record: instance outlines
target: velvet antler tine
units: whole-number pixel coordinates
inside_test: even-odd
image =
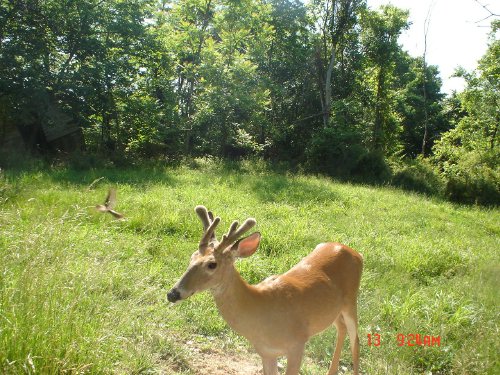
[[[215,233],[215,229],[220,221],[220,218],[214,218],[213,212],[208,211],[206,207],[202,205],[195,206],[195,211],[203,224],[204,230],[202,237],[199,244],[199,251],[203,253],[211,242],[215,242],[217,241]]]
[[[256,220],[253,218],[249,218],[245,220],[245,221],[242,225],[238,230],[237,236],[239,237],[240,236],[249,230],[256,225]]]
[[[220,217],[216,217],[204,233],[200,241],[199,246],[199,251],[203,253],[207,248],[213,238],[215,238],[214,232],[216,228],[220,221]]]
[[[227,237],[232,237],[235,232],[237,228],[239,223],[237,222],[239,221],[233,221],[233,223],[231,225],[227,234]]]
[[[214,220],[210,220],[208,211],[207,210],[205,206],[199,205],[195,207],[195,211],[202,222],[204,229],[205,232],[209,227],[211,223]]]
[[[214,221],[214,216],[212,212],[210,211],[208,211],[208,216],[211,223]],[[216,242],[217,240],[215,232],[215,229],[212,233],[212,235],[210,239],[210,241],[212,241]]]
[[[242,235],[249,230],[256,224],[256,220],[252,218],[248,218],[237,230],[238,225],[238,221],[234,221],[231,225],[227,234],[223,235],[222,240],[218,246],[216,250],[221,251],[237,240]]]

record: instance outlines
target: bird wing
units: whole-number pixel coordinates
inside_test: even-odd
[[[124,215],[111,209],[109,209],[108,211],[112,216],[113,214],[113,217],[117,219],[121,219],[124,218]]]
[[[110,188],[104,204],[108,209],[113,209],[116,203],[116,189],[112,188]]]

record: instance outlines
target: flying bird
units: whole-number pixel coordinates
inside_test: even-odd
[[[124,218],[124,215],[118,212],[113,209],[115,205],[116,201],[116,189],[112,188],[110,188],[108,192],[107,196],[103,205],[96,205],[96,210],[103,213],[108,212],[116,219],[120,219]]]

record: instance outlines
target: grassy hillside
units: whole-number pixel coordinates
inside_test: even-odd
[[[342,242],[360,251],[365,259],[359,306],[362,373],[370,374],[419,374],[423,373],[494,374],[500,372],[498,331],[500,327],[498,304],[500,229],[500,215],[498,210],[458,206],[389,188],[380,188],[336,183],[324,178],[286,175],[270,171],[258,165],[244,164],[230,166],[206,162],[198,162],[183,168],[102,169],[82,172],[63,169],[0,172],[0,372],[5,373],[195,373],[192,364],[193,356],[215,347],[231,352],[251,350],[243,339],[232,332],[218,315],[211,297],[206,292],[171,308],[165,294],[184,270],[201,234],[201,226],[193,210],[195,204],[204,204],[222,218],[221,228],[225,230],[232,220],[255,216],[264,240],[255,256],[238,262],[238,267],[246,280],[256,283],[268,276],[288,269],[321,242],[330,240]],[[308,344],[303,374],[326,373],[332,355],[335,330],[329,329]],[[127,220],[121,222],[95,212],[92,207],[103,200],[110,185],[118,188],[118,211],[125,213]],[[398,346],[397,334],[417,334],[440,337],[440,346],[425,347]],[[341,363],[348,374],[351,367],[347,340]],[[367,334],[380,334],[381,346],[368,346]],[[89,189],[89,185],[99,177],[105,177]]]

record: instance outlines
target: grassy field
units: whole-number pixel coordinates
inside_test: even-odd
[[[255,284],[269,275],[285,271],[313,249],[317,243],[331,240],[345,243],[364,254],[365,264],[359,300],[361,367],[363,374],[500,374],[499,352],[500,210],[460,206],[390,188],[337,183],[325,178],[276,173],[257,163],[227,165],[199,160],[186,167],[172,168],[100,169],[81,172],[59,168],[24,171],[4,170],[0,171],[0,373],[139,373],[194,374],[192,353],[209,356],[212,347],[232,353],[252,351],[244,339],[233,333],[218,315],[211,297],[206,292],[171,308],[165,294],[184,270],[199,240],[202,228],[192,208],[203,203],[223,219],[221,226],[225,229],[232,220],[254,216],[263,238],[257,254],[236,264],[246,280]],[[326,373],[332,355],[335,330],[331,329],[310,340],[302,373],[312,375]],[[118,210],[128,216],[124,222],[93,211],[92,207],[103,200],[109,186],[118,187]],[[398,346],[397,334],[419,334],[440,337],[440,346]],[[344,373],[350,373],[351,359],[347,340],[341,362]],[[381,346],[368,346],[368,334],[381,336]],[[105,177],[89,189],[90,183],[101,177]]]

